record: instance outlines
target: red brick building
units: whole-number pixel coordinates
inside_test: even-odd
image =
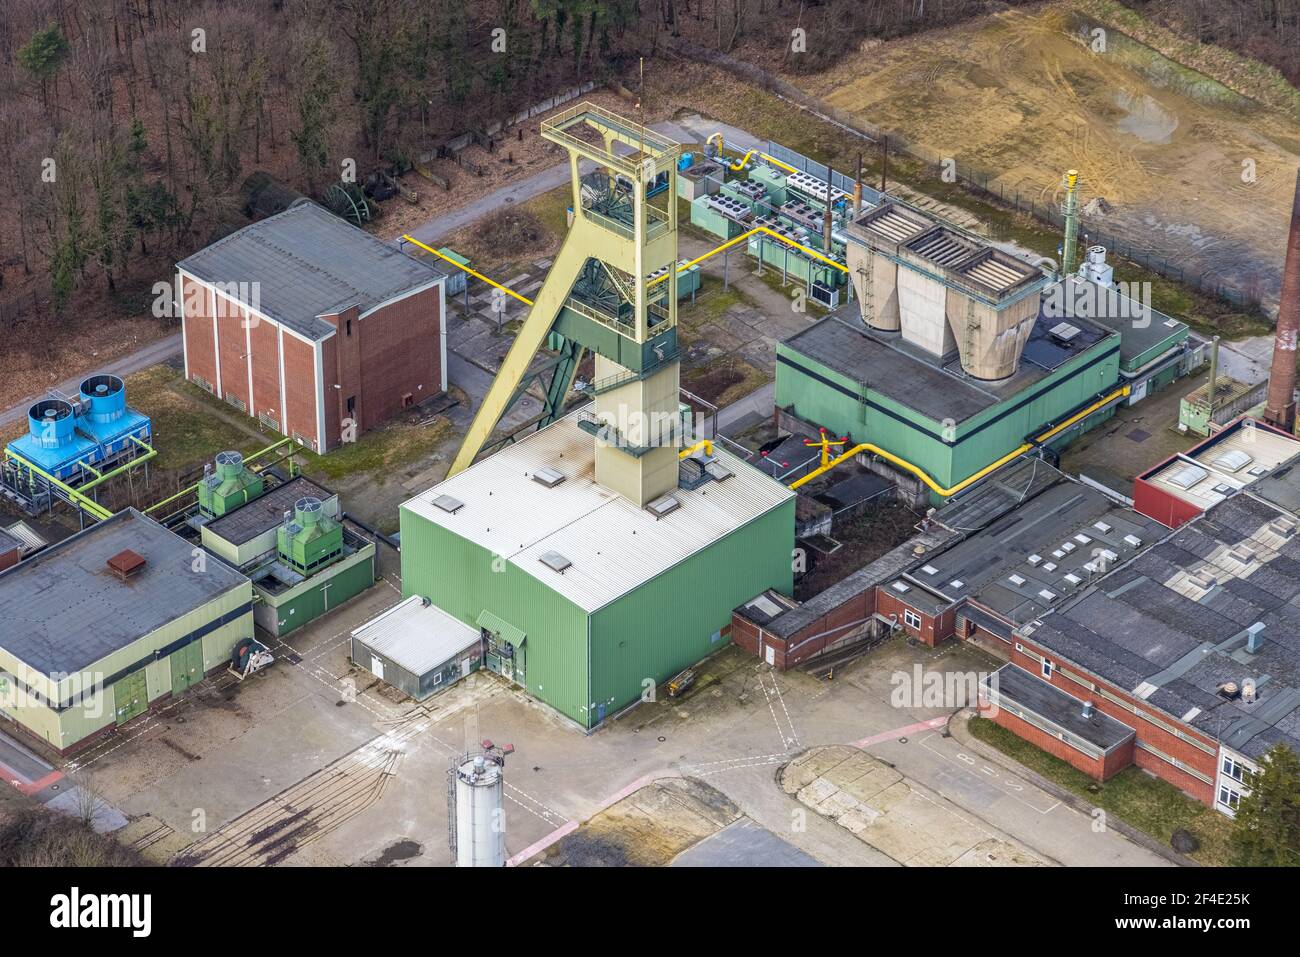
[[[931,646],[953,637],[978,643],[1008,662],[982,690],[991,719],[1102,782],[1134,763],[1227,815],[1234,812],[1264,754],[1277,742],[1300,749],[1300,628],[1300,472],[1297,457],[1268,465],[1267,473],[1225,497],[1175,532],[1042,464],[1011,466],[1001,479],[937,511],[929,536],[947,527],[949,541],[926,540],[920,557],[909,556],[916,539],[892,553],[904,561],[872,565],[805,603],[763,618],[749,602],[733,616],[732,639],[779,669],[799,663],[877,621]]]
[[[177,264],[177,290],[182,316],[186,378],[267,426],[316,451],[328,451],[446,389],[445,275],[309,202],[301,202],[280,213],[245,227]]]
[[[1224,499],[1267,475],[1300,452],[1300,438],[1245,416],[1226,425],[1214,435],[1138,475],[1134,482],[1134,509],[1170,528],[1178,528]]]

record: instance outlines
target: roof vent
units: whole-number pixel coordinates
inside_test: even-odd
[[[1061,322],[1049,329],[1049,334],[1054,338],[1063,343],[1068,343],[1080,334],[1081,330],[1078,327],[1066,322]]]
[[[1047,589],[1042,589],[1037,593],[1039,597],[1049,602],[1054,601],[1057,597],[1055,593]]]
[[[557,551],[549,551],[539,555],[539,560],[553,570],[561,574],[572,565],[571,561]]]
[[[131,549],[126,549],[109,558],[105,564],[124,582],[139,573],[146,563],[146,559]]]
[[[1123,537],[1123,541],[1134,548],[1140,547],[1142,544],[1142,540],[1136,536],[1130,534]]]
[[[1093,524],[1093,528],[1104,534],[1110,532],[1112,528],[1112,526],[1102,521],[1098,521]]]
[[[1252,678],[1247,678],[1243,680],[1241,688],[1241,699],[1243,703],[1248,704],[1254,703],[1256,696],[1256,681]]]
[[[536,470],[532,476],[532,480],[548,488],[552,488],[564,481],[566,476],[558,471],[548,467],[544,467]]]
[[[1223,697],[1229,700],[1235,700],[1240,697],[1241,693],[1236,683],[1229,681],[1220,685],[1217,692]]]
[[[1092,719],[1094,712],[1094,704],[1091,700],[1083,702],[1082,717],[1086,719]]]
[[[647,510],[651,511],[657,518],[661,518],[671,513],[680,507],[681,503],[677,498],[670,494],[666,494],[660,498],[653,501],[646,506]]]
[[[718,482],[722,482],[734,475],[732,471],[719,460],[709,461],[705,466],[705,472]]]
[[[449,495],[443,494],[433,498],[431,504],[443,511],[450,514],[455,514],[458,510],[464,506],[463,502]]]
[[[1257,654],[1263,641],[1262,636],[1265,626],[1263,622],[1256,622],[1246,629],[1247,636],[1246,651],[1251,654]]]
[[[1018,586],[1025,585],[1026,579],[1021,576],[1016,574],[1013,574],[1008,577],[1008,581],[1012,584]]]

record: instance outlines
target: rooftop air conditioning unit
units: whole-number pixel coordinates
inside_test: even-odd
[[[813,299],[822,305],[830,309],[838,308],[839,303],[839,290],[818,282],[814,282],[811,286],[811,295]]]

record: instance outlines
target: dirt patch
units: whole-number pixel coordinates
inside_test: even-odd
[[[760,370],[745,360],[735,355],[724,355],[682,373],[682,386],[694,394],[716,406],[723,407],[745,396],[771,379],[769,374]]]
[[[1084,203],[1101,196],[1113,211],[1094,222],[1095,226],[1184,267],[1187,275],[1231,282],[1245,292],[1276,300],[1295,168],[1300,160],[1300,122],[1230,92],[1112,31],[1104,53],[1096,53],[1076,36],[1083,23],[1068,2],[1034,10],[1013,10],[956,27],[883,44],[824,73],[801,81],[804,89],[872,124],[893,130],[937,159],[944,157],[988,173],[991,188],[1042,204],[1060,203],[1063,171],[1079,169]]]
[[[900,504],[893,502],[869,508],[860,515],[834,523],[831,536],[841,546],[828,554],[807,547],[808,570],[795,584],[795,598],[803,602],[878,558],[914,535],[918,516],[910,509]]]
[[[675,778],[657,781],[603,810],[544,852],[537,862],[552,866],[666,866],[681,852],[740,818],[739,808],[725,794],[698,780],[689,778]]]

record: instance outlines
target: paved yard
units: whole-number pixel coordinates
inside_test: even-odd
[[[492,675],[478,674],[420,705],[379,684],[347,662],[349,630],[399,600],[395,555],[381,551],[383,579],[375,588],[276,645],[276,663],[242,683],[221,674],[59,770],[92,777],[102,797],[133,819],[122,833],[155,859],[197,864],[326,864],[447,865],[446,774],[452,757],[485,738],[516,746],[506,765],[506,851],[519,863],[547,855],[560,842],[632,797],[644,833],[655,830],[661,809],[686,837],[659,849],[653,858],[662,864],[711,834],[721,855],[741,853],[715,834],[743,819],[821,864],[980,863],[1020,854],[1048,863],[1160,864],[1165,860],[1113,833],[1093,833],[1090,820],[1000,765],[969,755],[942,730],[951,709],[896,707],[891,700],[896,675],[923,668],[971,672],[992,667],[978,652],[963,646],[937,652],[892,641],[844,669],[829,684],[800,673],[779,674],[731,647],[704,663],[699,681],[684,699],[640,704],[589,736]],[[881,805],[892,829],[869,841],[798,797],[778,783],[782,768],[798,767],[836,745],[907,790]],[[695,814],[699,828],[681,825],[681,811],[703,796],[708,813]],[[878,796],[863,794],[858,802],[872,807]]]

